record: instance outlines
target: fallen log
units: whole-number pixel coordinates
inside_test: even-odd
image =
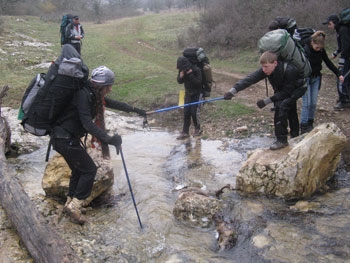
[[[1,205],[6,212],[9,219],[15,228],[23,243],[36,263],[76,263],[83,262],[75,254],[74,250],[70,246],[58,233],[45,222],[43,217],[33,204],[16,178],[9,175],[5,154],[5,145],[8,141],[9,135],[9,131],[6,120],[1,116],[1,93],[0,96],[0,199]]]

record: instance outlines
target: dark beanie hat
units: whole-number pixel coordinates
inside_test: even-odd
[[[321,24],[325,24],[324,25],[329,23],[331,20],[334,24],[338,24],[339,22],[339,17],[335,14],[333,14],[329,16],[326,21],[325,21]]]
[[[191,66],[191,64],[189,60],[185,57],[182,56],[178,58],[177,63],[177,69],[181,70],[179,71],[184,71],[188,70]]]

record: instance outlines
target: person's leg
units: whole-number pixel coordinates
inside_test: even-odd
[[[79,199],[86,199],[91,193],[92,187],[97,170],[97,168],[94,162],[84,148],[80,145],[80,141],[77,139],[54,139],[53,145],[55,150],[63,156],[68,165],[72,171],[72,175],[70,180],[68,196],[75,197]]]
[[[334,108],[336,110],[341,110],[344,108],[350,108],[350,72],[347,77],[345,79],[343,83],[340,83],[339,78],[337,81],[338,91],[338,95],[339,99],[338,102]],[[344,66],[342,70],[341,69],[341,73],[344,77],[350,70],[350,61],[349,59],[345,59]]]
[[[270,147],[271,150],[276,150],[288,146],[288,142],[287,137],[288,133],[287,126],[288,126],[287,115],[281,111],[280,106],[281,102],[280,102],[275,103],[274,123],[275,135],[277,139]]]
[[[68,197],[72,200],[65,206],[65,210],[74,221],[80,224],[84,224],[86,220],[82,215],[81,211],[84,199],[90,196],[97,170],[97,167],[92,159],[81,145],[79,139],[53,139],[53,146],[55,150],[63,156],[72,171],[71,180],[70,178]]]
[[[183,124],[182,133],[176,138],[179,140],[185,139],[189,137],[189,130],[191,123],[191,110],[190,106],[186,106],[188,107],[184,107],[183,112]],[[185,94],[184,103],[187,104],[191,102],[190,97],[189,95]]]
[[[292,138],[299,136],[299,122],[297,110],[297,104],[295,100],[290,106],[288,112],[288,118],[290,129],[290,134]]]
[[[302,95],[302,100],[301,117],[301,125],[305,124],[306,125],[309,118],[309,111],[311,96],[311,88],[310,86],[311,80],[309,77],[307,80],[307,89],[303,96]]]
[[[311,93],[310,100],[310,106],[308,119],[307,124],[308,122],[307,132],[311,131],[313,129],[313,125],[315,117],[317,104],[319,91],[320,89],[322,76],[318,76],[314,78],[313,77],[310,87],[310,95]]]
[[[196,136],[200,135],[201,131],[200,130],[200,108],[198,104],[191,106],[191,115],[195,130],[194,134],[192,135]],[[192,96],[191,102],[198,102],[200,98],[200,94],[197,94]]]

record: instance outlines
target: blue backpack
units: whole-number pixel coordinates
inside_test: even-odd
[[[60,38],[61,46],[67,43],[67,40],[65,36],[65,30],[68,24],[70,24],[72,20],[73,15],[71,14],[66,14],[62,16],[62,18],[60,28]]]

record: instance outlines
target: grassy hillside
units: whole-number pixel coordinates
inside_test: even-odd
[[[112,92],[111,97],[151,110],[177,104],[179,90],[184,87],[176,83],[176,58],[181,55],[181,51],[178,47],[178,36],[190,26],[194,26],[199,13],[187,12],[177,12],[173,13],[154,14],[105,22],[105,24],[82,23],[87,36],[83,39],[82,58],[91,70],[100,65],[106,65],[116,73],[117,80]],[[0,65],[1,85],[10,85],[9,95],[4,102],[4,106],[18,107],[22,95],[31,78],[38,72],[46,72],[47,69],[38,67],[41,63],[47,63],[56,59],[60,52],[59,35],[59,23],[45,22],[36,17],[5,17],[5,32],[0,37],[0,45],[1,61]],[[244,72],[256,67],[256,54],[249,52],[237,54],[237,60],[228,59],[219,61],[211,57],[212,66],[216,69],[228,72]],[[222,102],[215,111],[210,113],[214,117],[228,114],[232,115],[249,112],[250,110],[238,104],[228,107],[226,102]],[[212,97],[218,96],[214,90]]]

